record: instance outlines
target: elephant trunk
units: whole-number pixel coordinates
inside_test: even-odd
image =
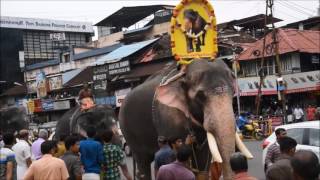
[[[235,132],[235,126],[234,115],[232,107],[232,99],[229,95],[223,94],[222,95],[212,96],[209,101],[206,105],[204,111],[204,127],[207,132],[208,141],[209,143],[209,147],[212,153],[213,160],[217,162],[222,163],[223,176],[225,180],[232,180],[232,172],[229,161],[232,154],[235,150],[235,143],[236,139]]]

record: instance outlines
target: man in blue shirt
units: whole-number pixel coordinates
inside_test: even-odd
[[[159,136],[158,139],[158,144],[160,148],[157,152],[156,152],[154,161],[155,177],[157,177],[157,175],[159,168],[163,165],[164,165],[168,164],[172,162],[176,159],[174,151],[172,150],[168,144],[168,142],[167,138],[163,136]]]
[[[100,179],[100,175],[101,165],[102,164],[104,159],[103,154],[103,148],[101,143],[97,141],[96,141],[92,138],[95,136],[96,130],[92,127],[88,127],[86,132],[88,137],[86,140],[84,140],[80,141],[80,149],[81,161],[84,167],[85,172],[82,177],[82,179],[87,180],[85,179],[92,180],[98,180]]]

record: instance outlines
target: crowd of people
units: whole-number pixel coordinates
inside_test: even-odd
[[[43,129],[39,131],[38,138],[33,142],[29,142],[29,134],[28,130],[20,130],[17,137],[12,133],[8,132],[3,134],[4,147],[0,149],[1,162],[0,179],[5,180],[78,180],[93,180],[97,179],[120,180],[120,169],[127,180],[131,180],[132,178],[126,165],[125,154],[122,150],[119,145],[110,143],[114,136],[113,130],[105,130],[98,139],[94,127],[89,127],[86,131],[87,139],[75,134],[70,136],[61,135],[59,141],[48,140],[48,132]]]
[[[115,133],[111,130],[105,130],[97,139],[96,131],[93,127],[89,127],[86,131],[88,137],[82,138],[78,135],[65,136],[61,135],[59,141],[48,140],[48,132],[43,129],[39,131],[38,138],[31,144],[28,139],[29,134],[27,130],[20,130],[18,134],[18,141],[13,133],[4,133],[3,137],[4,147],[0,149],[1,161],[0,179],[9,180],[21,179],[26,180],[64,180],[68,179],[73,180],[97,180],[101,179],[112,180],[120,180],[121,176],[120,169],[124,177],[128,180],[132,179],[126,164],[125,154],[120,147],[121,146],[111,143]],[[292,138],[287,136],[285,129],[278,128],[275,132],[277,138],[276,142],[269,146],[265,160],[265,172],[267,180],[314,180],[318,179],[320,171],[319,159],[313,152],[302,150],[296,151],[297,142]],[[171,138],[167,138],[163,136],[158,137],[159,150],[155,154],[154,164],[155,180],[195,180],[196,176],[191,166],[192,150],[192,145],[195,140],[195,136],[189,135],[184,139],[179,137]],[[254,180],[258,179],[248,174],[248,163],[246,157],[242,154],[237,152],[231,155],[230,162],[231,168],[234,173],[234,180]]]
[[[296,140],[292,138],[287,136],[286,130],[282,128],[278,128],[275,132],[277,138],[276,142],[270,145],[267,152],[265,160],[265,165],[266,179],[269,180],[316,180],[319,178],[320,170],[319,160],[315,153],[311,151],[305,150],[300,150],[296,151],[297,144]]]

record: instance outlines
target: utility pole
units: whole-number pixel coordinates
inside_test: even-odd
[[[260,115],[261,112],[260,111],[262,92],[262,85],[265,77],[264,70],[265,51],[266,45],[266,36],[268,29],[266,25],[267,25],[267,21],[269,5],[269,0],[266,0],[266,6],[264,24],[264,29],[263,42],[262,55],[261,62],[259,70],[259,76],[260,78],[259,83],[258,94],[257,94],[255,102],[256,106],[256,115]]]
[[[266,24],[267,26],[267,17],[271,17],[272,33],[272,46],[270,46],[274,48],[275,57],[275,61],[277,73],[277,79],[283,79],[281,69],[282,71],[279,53],[279,43],[277,37],[278,31],[279,30],[275,28],[273,20],[273,10],[274,0],[266,0],[266,10],[265,23],[265,27],[263,43],[261,66],[259,71],[260,81],[257,98],[256,100],[257,108],[256,112],[258,116],[260,113],[260,108],[262,92],[262,85],[265,77],[264,70],[265,51],[266,45],[266,31],[268,30]],[[286,103],[285,90],[281,90],[277,89],[277,91],[279,90],[280,95],[278,99],[280,100],[282,104],[283,118],[283,124],[287,123],[286,118]],[[268,14],[268,10],[270,10],[270,15]]]

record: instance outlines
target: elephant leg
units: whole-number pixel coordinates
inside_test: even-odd
[[[149,157],[148,155],[142,153],[138,153],[134,156],[137,162],[138,172],[136,177],[140,180],[150,180],[152,179],[151,174],[151,167],[150,167],[152,160],[153,162],[153,157]]]
[[[194,51],[193,48],[193,43],[192,45],[193,41],[192,43],[192,38],[190,38],[186,36],[187,48],[187,52],[189,53]]]
[[[201,40],[199,36],[197,39],[196,48],[196,52],[200,52],[201,50],[200,46],[201,44]]]
[[[205,45],[205,31],[202,35],[202,41],[201,45]]]

